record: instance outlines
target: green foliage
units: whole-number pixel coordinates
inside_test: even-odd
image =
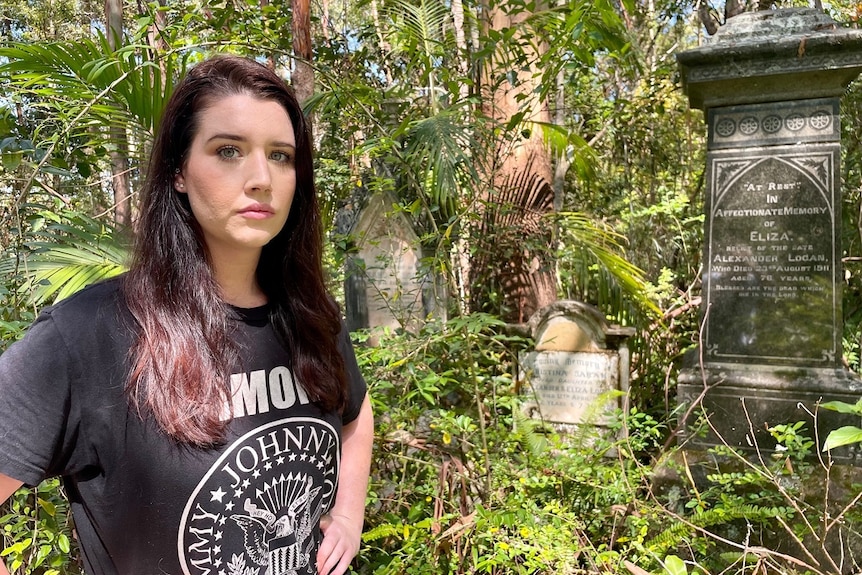
[[[378,345],[359,348],[360,362],[369,380],[378,415],[378,440],[372,480],[372,494],[360,572],[377,573],[531,573],[570,569],[577,563],[569,534],[584,524],[577,511],[559,499],[560,492],[574,491],[569,463],[553,454],[550,446],[560,440],[548,435],[544,425],[525,417],[513,392],[513,351],[527,343],[504,333],[504,325],[489,316],[477,313],[442,325],[430,324],[418,335],[375,334]]]
[[[609,423],[609,429],[619,436],[626,438],[626,442],[621,446],[629,456],[635,457],[658,451],[666,438],[668,429],[666,423],[658,421],[651,415],[639,410],[635,405],[627,412],[617,410],[614,417]]]
[[[182,70],[176,70],[177,59],[165,58],[161,61],[139,58],[140,46],[128,45],[112,52],[104,37],[98,37],[95,41],[87,39],[71,42],[39,43],[14,43],[0,49],[0,55],[7,60],[0,70],[22,94],[39,97],[40,106],[49,111],[50,119],[77,136],[88,137],[87,129],[97,128],[103,140],[108,136],[103,128],[118,125],[125,129],[137,127],[144,132],[151,133],[172,90],[173,81]],[[162,73],[160,65],[167,69]]]
[[[102,36],[93,40],[85,38],[73,41],[38,43],[14,42],[0,47],[0,76],[10,99],[27,105],[16,129],[27,128],[29,132],[25,138],[0,132],[0,137],[6,136],[0,145],[0,152],[6,172],[19,171],[17,206],[21,204],[28,194],[46,192],[63,200],[67,207],[74,206],[72,197],[82,196],[80,189],[102,191],[98,176],[107,164],[109,152],[127,148],[127,141],[135,153],[126,153],[133,190],[136,178],[144,168],[152,134],[176,77],[184,68],[184,59],[169,54],[160,59],[140,58],[141,45],[130,44],[113,51]],[[103,205],[104,198],[95,192],[90,204]]]
[[[739,504],[731,506],[724,506],[713,509],[696,512],[687,518],[685,523],[680,522],[659,534],[648,542],[647,546],[654,552],[662,553],[677,547],[685,538],[690,538],[697,528],[705,528],[717,525],[721,525],[740,520],[750,523],[768,524],[778,518],[784,519],[792,515],[792,509],[783,507],[764,507],[760,505],[748,504]]]
[[[770,427],[768,430],[773,438],[777,441],[776,452],[776,458],[788,457],[798,464],[802,466],[812,453],[812,449],[815,445],[814,440],[807,436],[806,422],[800,421],[793,424],[781,424]]]
[[[77,212],[42,209],[35,212],[28,220],[29,227],[14,253],[0,261],[0,274],[15,281],[17,294],[28,304],[40,307],[64,298],[95,282],[115,276],[125,270],[129,251],[121,242],[119,232],[109,225]]]
[[[862,443],[862,428],[855,426],[843,426],[830,432],[825,441],[822,450],[827,451],[839,447],[858,443]],[[862,398],[856,404],[850,404],[840,401],[832,401],[821,404],[820,407],[840,413],[862,416]]]
[[[803,422],[774,426],[770,432],[783,449],[760,463],[730,448],[714,449],[711,455],[690,463],[682,453],[664,448],[670,424],[635,408],[616,412],[606,428],[588,426],[562,435],[546,423],[526,415],[518,392],[516,351],[529,343],[507,335],[504,326],[487,315],[460,317],[453,327],[431,324],[418,334],[369,333],[376,345],[357,348],[362,368],[370,384],[378,422],[367,524],[358,572],[390,575],[519,574],[605,572],[658,573],[744,573],[751,560],[738,548],[779,549],[786,556],[788,541],[800,541],[810,533],[820,508],[805,497],[816,471],[806,461],[814,447]],[[660,469],[673,469],[679,479],[668,488],[655,482]],[[757,558],[764,565],[787,567],[777,555]]]
[[[624,237],[620,234],[583,213],[563,212],[555,215],[560,231],[559,250],[560,280],[568,289],[567,298],[593,302],[602,309],[614,312],[614,320],[624,324],[645,318],[655,317],[660,311],[648,294],[643,271],[623,257]]]
[[[84,573],[72,537],[72,525],[69,505],[60,488],[59,480],[48,480],[33,489],[21,488],[0,509],[0,518],[4,547],[0,556],[14,573],[37,573],[41,575],[78,575]]]

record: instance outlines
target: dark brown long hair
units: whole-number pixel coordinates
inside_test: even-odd
[[[137,339],[131,351],[131,369],[127,390],[131,403],[143,415],[151,415],[162,430],[177,441],[198,445],[210,445],[224,439],[224,411],[230,397],[229,378],[237,363],[239,350],[230,337],[229,307],[222,299],[210,265],[205,238],[191,211],[187,196],[174,190],[174,175],[182,166],[196,132],[201,112],[221,98],[242,93],[281,104],[288,113],[296,136],[296,190],[285,227],[263,248],[256,277],[268,300],[272,325],[292,358],[292,372],[308,394],[326,410],[343,410],[347,395],[343,361],[336,346],[341,314],[326,290],[322,265],[322,227],[314,184],[310,133],[300,106],[285,82],[262,64],[241,57],[218,55],[194,66],[176,88],[168,102],[155,138],[147,176],[142,191],[133,262],[124,284],[125,299],[138,327]]]

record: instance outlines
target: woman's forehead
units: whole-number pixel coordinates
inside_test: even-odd
[[[295,130],[289,114],[282,104],[276,100],[260,98],[246,94],[235,94],[214,99],[203,109],[199,112],[196,133],[197,138],[211,139],[214,134],[229,134],[246,137],[252,136],[281,141],[286,144],[295,145]]]

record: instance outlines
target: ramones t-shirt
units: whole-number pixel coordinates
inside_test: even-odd
[[[95,285],[44,311],[23,339],[0,356],[0,472],[32,486],[49,476],[62,476],[70,501],[86,569],[91,575],[252,575],[315,575],[320,517],[332,507],[338,486],[342,426],[357,418],[366,391],[347,334],[343,331],[338,344],[346,364],[350,388],[350,402],[343,414],[326,413],[310,400],[291,372],[289,358],[268,321],[266,309],[234,310],[236,332],[245,354],[231,378],[232,402],[224,407],[224,418],[230,420],[227,440],[218,447],[205,449],[176,443],[160,432],[152,421],[131,409],[124,392],[133,333],[119,278]]]

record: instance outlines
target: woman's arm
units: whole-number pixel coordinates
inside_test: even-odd
[[[21,481],[16,480],[0,473],[0,504],[4,503],[15,491],[23,485]],[[9,574],[4,561],[0,560],[0,575],[9,575]]]
[[[362,533],[373,440],[373,416],[370,401],[366,394],[359,414],[356,419],[344,426],[342,433],[342,456],[338,490],[334,506],[328,515],[321,518],[321,529],[324,535],[317,556],[318,572],[322,575],[342,575],[358,552]]]

